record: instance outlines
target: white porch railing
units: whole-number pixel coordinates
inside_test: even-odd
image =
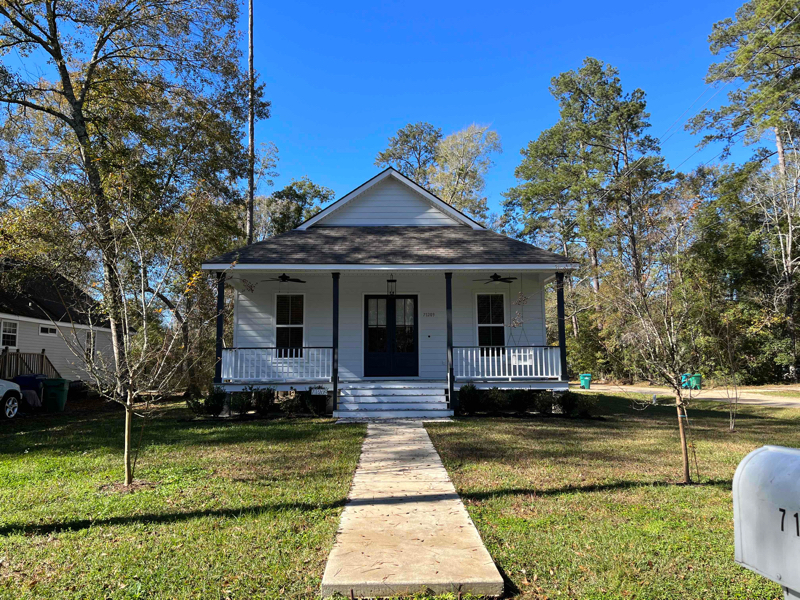
[[[480,380],[489,379],[508,380],[533,378],[552,379],[560,379],[561,373],[559,346],[516,346],[512,347],[490,346],[492,347],[453,347],[454,378],[464,380]]]
[[[331,347],[271,348],[237,348],[223,349],[222,360],[222,381],[251,382],[329,381],[332,376],[332,361],[333,351]]]

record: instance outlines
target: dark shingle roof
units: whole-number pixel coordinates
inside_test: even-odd
[[[108,327],[107,319],[100,313],[98,304],[76,285],[61,275],[44,273],[31,268],[19,268],[5,265],[0,272],[0,312],[17,316],[67,323],[72,322],[85,325],[91,324],[102,327]]]
[[[366,265],[389,264],[562,264],[573,262],[562,256],[487,230],[476,230],[466,227],[369,226],[365,227],[314,227],[304,230],[297,229],[207,260],[206,264],[229,264],[235,261],[242,264],[362,264]]]

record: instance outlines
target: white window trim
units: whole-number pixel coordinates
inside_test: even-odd
[[[58,335],[58,328],[52,325],[39,325],[39,336],[55,337],[59,336]],[[49,332],[43,332],[42,329],[54,330],[53,332],[47,331]]]
[[[274,299],[273,337],[274,347],[278,349],[277,342],[277,332],[278,328],[302,328],[303,333],[302,340],[302,347],[305,348],[307,346],[306,341],[306,320],[305,318],[307,310],[306,301],[306,294],[302,292],[275,292]],[[303,296],[303,325],[279,325],[277,322],[277,305],[279,296]]]
[[[507,296],[506,292],[498,291],[481,290],[475,292],[474,304],[475,326],[475,346],[480,348],[479,337],[479,328],[480,326],[478,316],[478,296],[483,295],[501,295],[503,298],[503,319],[504,345],[507,345],[508,341],[508,329],[507,325],[509,320]],[[497,326],[496,324],[492,326]]]
[[[7,348],[16,350],[19,346],[19,336],[20,334],[19,321],[13,320],[7,320],[3,319],[5,320],[0,321],[0,350]],[[3,330],[5,323],[14,323],[16,326],[16,330],[15,334],[16,340],[16,345],[6,345],[2,343]]]

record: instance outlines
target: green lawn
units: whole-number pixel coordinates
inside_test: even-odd
[[[800,410],[741,407],[736,434],[727,433],[727,408],[717,403],[695,403],[689,413],[701,476],[699,485],[675,485],[681,474],[675,407],[651,407],[642,412],[632,409],[630,399],[618,396],[600,396],[599,420],[571,420],[559,418],[465,418],[450,424],[427,424],[427,429],[492,556],[504,572],[512,595],[523,598],[609,598],[708,599],[737,598],[748,600],[783,598],[779,587],[733,563],[733,536],[731,484],[736,465],[748,452],[766,443],[800,447]]]
[[[116,411],[86,411],[54,416],[26,418],[0,425],[0,598],[308,598],[316,595],[366,429],[358,425],[336,425],[321,419],[236,422],[193,421],[181,405],[170,405],[146,428],[135,479],[147,482],[133,493],[120,492],[114,485],[122,478],[121,464],[123,413]]]
[[[793,390],[769,391],[760,391],[754,390],[759,394],[767,396],[780,397],[796,399],[800,399],[800,390],[795,389]]]
[[[0,598],[315,598],[364,435],[363,425],[335,425],[323,419],[232,422],[194,421],[182,406],[170,405],[146,428],[136,478],[144,483],[132,493],[120,492],[122,414],[116,411],[85,411],[0,424]],[[690,414],[701,474],[700,485],[677,486],[680,468],[674,407],[651,407],[642,412],[632,409],[629,398],[600,396],[599,419],[529,418],[467,418],[427,427],[490,552],[507,577],[511,596],[530,598],[738,598],[746,600],[782,598],[780,588],[733,564],[730,482],[736,465],[747,452],[766,443],[800,446],[800,410],[742,406],[737,433],[728,433],[726,407],[717,403],[697,403]]]

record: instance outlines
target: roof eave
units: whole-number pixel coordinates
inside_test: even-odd
[[[241,271],[278,270],[311,271],[349,271],[362,270],[387,271],[391,270],[400,271],[424,271],[429,270],[444,271],[451,270],[456,271],[497,269],[548,272],[566,272],[578,269],[580,265],[574,262],[552,263],[454,263],[426,264],[422,263],[412,264],[370,264],[366,263],[344,264],[275,263],[237,263],[203,263],[201,269],[209,271],[227,271],[232,270]]]

